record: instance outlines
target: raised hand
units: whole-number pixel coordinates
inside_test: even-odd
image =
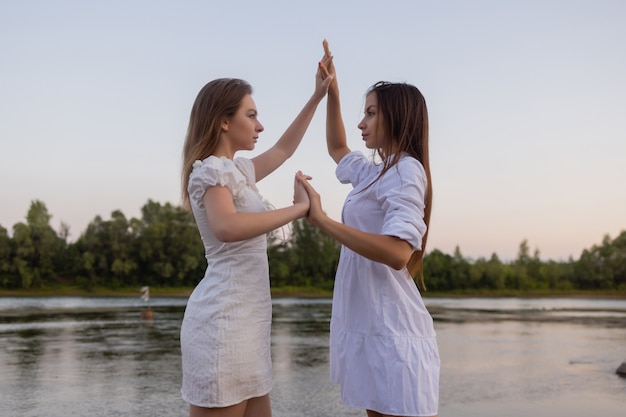
[[[328,65],[332,65],[332,56],[328,59],[324,58],[318,63],[318,69],[316,74],[316,78],[315,95],[319,95],[322,97],[326,95],[332,82],[334,78],[334,74],[330,73],[327,68]]]
[[[330,90],[334,92],[338,90],[338,85],[336,75],[336,71],[333,60],[333,56],[330,51],[328,41],[324,38],[323,43],[324,54],[320,63],[320,67],[323,67],[326,74],[328,75],[332,75],[333,79],[330,86]]]

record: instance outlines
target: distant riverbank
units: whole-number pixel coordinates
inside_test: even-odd
[[[529,298],[551,298],[555,297],[564,298],[611,298],[626,299],[626,290],[620,291],[538,291],[472,291],[466,290],[453,292],[435,292],[427,291],[423,293],[424,298],[457,297],[472,297],[499,298],[506,297]],[[113,289],[101,287],[88,290],[72,286],[51,287],[25,290],[24,289],[14,290],[0,289],[0,297],[48,297],[52,296],[81,297],[141,297],[140,288],[133,287]],[[293,287],[288,287],[271,288],[272,297],[319,298],[332,298],[332,291],[311,287]],[[189,297],[194,288],[188,287],[178,287],[166,288],[150,287],[150,297]]]
[[[32,289],[24,289],[14,290],[0,289],[0,297],[4,296],[21,297],[46,297],[59,296],[70,297],[74,296],[79,297],[141,297],[140,287],[133,287],[113,289],[101,287],[88,290],[72,286],[60,286],[58,287],[52,287]],[[333,291],[309,287],[281,287],[271,289],[273,297],[321,298],[331,298]],[[150,297],[189,297],[193,290],[193,287],[178,287],[166,288],[150,287]]]

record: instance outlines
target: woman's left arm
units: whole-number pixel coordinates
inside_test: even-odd
[[[291,124],[276,143],[269,149],[263,153],[252,159],[255,169],[256,181],[259,181],[271,173],[291,157],[299,145],[312,119],[319,104],[326,94],[334,75],[329,74],[325,66],[320,64],[317,71],[316,76],[315,90],[313,94]],[[323,58],[323,62],[328,58]]]

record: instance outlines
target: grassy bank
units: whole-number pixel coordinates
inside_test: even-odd
[[[0,290],[0,296],[10,296],[19,297],[23,296],[40,297],[64,296],[87,297],[141,297],[140,287],[133,287],[113,289],[103,287],[99,287],[88,290],[79,287],[71,286],[57,286],[55,287],[50,287],[31,289],[8,290],[4,289]],[[150,293],[152,297],[165,296],[172,297],[176,296],[187,297],[190,295],[193,288],[164,288],[150,287]]]
[[[626,299],[626,290],[540,290],[529,290],[525,291],[517,290],[510,290],[488,291],[478,290],[474,291],[470,290],[457,290],[459,291],[441,292],[427,291],[423,293],[423,297],[441,298],[464,297],[503,298],[509,297],[518,298],[604,298],[611,299],[615,298],[622,299]]]
[[[140,287],[133,287],[113,289],[103,287],[99,287],[88,290],[79,287],[71,286],[58,286],[56,287],[51,287],[23,290],[25,289],[14,290],[0,289],[0,297],[42,297],[63,296],[86,297],[141,297]],[[304,297],[309,298],[322,297],[332,297],[332,291],[325,290],[311,287],[301,287],[285,286],[287,287],[273,288],[271,290],[273,297]],[[194,288],[180,287],[164,288],[154,287],[150,287],[150,293],[151,297],[188,297]]]
[[[464,291],[441,292],[427,291],[423,293],[425,298],[462,297],[501,297],[535,298],[550,297],[583,298],[626,298],[626,290],[600,291],[556,291],[541,290],[527,291],[503,290],[499,291],[480,291],[462,290]],[[87,290],[73,286],[59,286],[24,290],[0,290],[0,296],[27,297],[73,296],[80,297],[141,297],[140,287],[133,287],[113,289],[102,287]],[[332,291],[311,287],[284,286],[270,289],[273,297],[327,298],[332,297]],[[152,297],[188,297],[194,288],[180,287],[164,288],[150,287],[150,293]]]

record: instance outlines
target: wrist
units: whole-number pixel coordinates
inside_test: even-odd
[[[294,203],[293,207],[296,209],[297,217],[299,218],[303,217],[307,215],[309,210],[309,204],[302,202],[297,202],[299,203]]]
[[[314,91],[310,99],[310,100],[314,105],[318,105],[326,95],[326,92],[324,91],[320,91],[322,92],[315,90],[317,91]]]

